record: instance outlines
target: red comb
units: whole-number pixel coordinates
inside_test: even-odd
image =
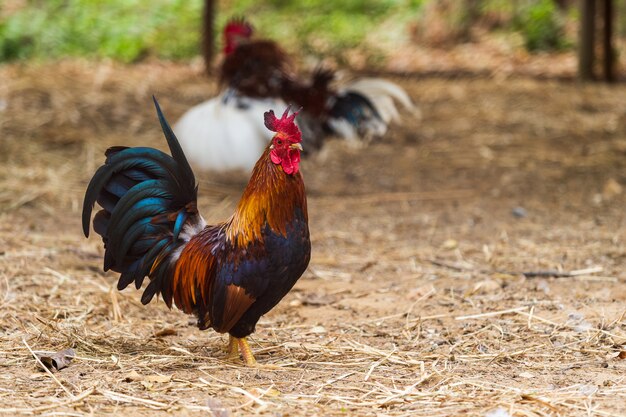
[[[253,32],[253,28],[251,24],[246,21],[243,17],[235,17],[230,20],[227,24],[224,29],[224,35],[236,34],[242,36],[246,37],[250,37]]]
[[[300,110],[294,112],[290,115],[291,106],[288,106],[279,120],[272,109],[264,113],[264,118],[265,126],[271,131],[283,134],[288,137],[291,142],[301,142],[301,134],[300,130],[294,121]]]

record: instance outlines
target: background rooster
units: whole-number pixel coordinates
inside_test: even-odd
[[[385,134],[390,123],[400,119],[396,101],[407,109],[414,110],[411,100],[403,89],[390,81],[374,78],[361,78],[338,88],[331,86],[336,75],[331,70],[317,69],[308,80],[302,81],[295,76],[286,53],[273,41],[252,39],[253,29],[246,21],[238,19],[227,24],[224,30],[224,59],[220,71],[220,84],[224,88],[221,94],[188,110],[177,123],[174,128],[192,162],[201,168],[214,170],[251,169],[258,154],[265,146],[270,137],[260,123],[262,113],[268,108],[283,108],[287,103],[299,105],[303,110],[298,120],[306,150],[311,151],[318,149],[328,135],[336,135],[350,140],[378,138]]]
[[[94,230],[102,236],[105,246],[104,269],[121,273],[117,289],[123,289],[133,282],[139,290],[146,275],[151,279],[141,298],[143,305],[160,293],[169,308],[174,304],[186,313],[197,315],[199,329],[211,328],[230,334],[230,354],[235,357],[240,349],[246,365],[256,363],[245,337],[252,333],[259,318],[270,310],[285,296],[305,270],[310,258],[310,246],[306,198],[302,177],[299,171],[301,134],[294,122],[295,114],[288,116],[288,109],[279,120],[272,111],[265,113],[265,126],[275,134],[255,166],[252,175],[234,214],[225,222],[215,225],[207,225],[197,209],[197,188],[194,175],[180,146],[155,100],[158,116],[172,155],[150,148],[113,147],[106,151],[106,163],[97,170],[86,191],[82,219],[85,236],[89,236],[89,223],[96,200],[102,208],[93,219]]]

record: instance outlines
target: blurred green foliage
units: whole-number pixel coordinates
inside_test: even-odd
[[[529,51],[552,50],[563,49],[567,44],[564,35],[564,23],[562,19],[561,13],[553,0],[540,0],[524,7],[517,19],[517,25],[523,36],[525,41],[526,47]]]
[[[405,29],[407,23],[418,15],[421,4],[426,0],[345,0],[336,2],[325,0],[240,0],[219,2],[221,8],[217,16],[217,27],[221,29],[231,16],[238,15],[246,16],[262,36],[278,40],[288,50],[300,50],[305,53],[320,58],[331,54],[341,62],[345,50],[355,48],[367,49],[370,58],[376,55],[377,49],[386,43],[408,37]],[[372,36],[376,36],[376,42],[369,42]]]
[[[170,59],[185,59],[198,55],[199,49],[203,0],[0,0],[0,62],[21,59],[53,59],[69,56],[81,56],[93,58],[110,58],[125,62],[133,62],[148,56]],[[366,51],[368,59],[384,56],[387,49],[410,42],[410,27],[431,22],[420,20],[426,4],[438,0],[346,0],[334,2],[326,0],[216,0],[217,10],[216,26],[218,33],[229,18],[236,15],[246,16],[263,36],[278,40],[288,50],[298,50],[318,58],[331,55],[341,61],[347,50]],[[508,29],[522,32],[530,51],[563,47],[563,25],[552,0],[519,0],[524,6]],[[494,10],[510,15],[512,2],[503,0],[471,0],[475,6],[467,24],[470,29],[485,13],[493,15]],[[222,36],[216,36],[219,48]]]
[[[148,53],[165,58],[182,58],[196,54],[202,1],[170,0],[30,0],[26,6],[14,12],[0,22],[0,60],[22,59],[35,57],[52,58],[67,56],[109,57],[126,62],[137,60]]]
[[[128,63],[149,55],[170,59],[188,58],[198,54],[199,48],[203,0],[29,0],[24,6],[4,17],[0,22],[0,61],[31,58],[57,58],[66,56],[107,57]],[[261,0],[217,1],[217,28],[221,28],[232,15],[245,15],[266,36],[279,39],[289,46],[299,46],[310,52],[324,54],[360,45],[373,28],[394,15],[402,23],[414,15],[422,0],[347,0],[339,2],[330,2],[326,0],[306,0],[298,2],[287,0]]]

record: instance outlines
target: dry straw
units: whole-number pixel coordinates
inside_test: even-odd
[[[0,130],[0,413],[11,415],[244,415],[485,416],[497,409],[501,416],[626,416],[626,349],[623,194],[602,195],[602,186],[609,177],[623,178],[624,158],[616,156],[626,129],[619,121],[625,112],[622,86],[591,91],[574,85],[514,79],[501,86],[490,80],[453,81],[437,80],[401,81],[423,107],[424,121],[394,130],[387,142],[360,150],[332,142],[325,153],[304,163],[310,206],[314,253],[309,271],[279,307],[261,321],[251,343],[261,366],[251,369],[225,359],[225,337],[196,329],[193,320],[159,302],[143,307],[136,291],[116,292],[114,274],[101,273],[101,242],[81,237],[79,214],[85,183],[102,159],[103,149],[114,144],[164,146],[148,97],[156,92],[171,119],[213,93],[213,85],[186,67],[158,62],[129,67],[66,61],[31,69],[19,65],[0,67]],[[231,211],[245,179],[200,174],[200,205],[209,219],[223,218]],[[42,371],[35,354],[72,347],[77,353],[69,367],[55,373]],[[584,138],[586,149],[559,146],[565,138]],[[510,209],[523,203],[530,218],[513,218]]]

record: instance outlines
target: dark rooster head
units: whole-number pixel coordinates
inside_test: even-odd
[[[271,131],[276,132],[270,144],[270,157],[273,163],[282,167],[283,171],[287,174],[294,174],[298,172],[300,160],[300,153],[302,149],[301,143],[302,139],[300,130],[294,121],[298,111],[290,115],[289,114],[291,108],[289,106],[285,111],[280,119],[277,118],[272,109],[264,114],[265,126]]]
[[[244,18],[238,17],[230,20],[225,27],[223,32],[225,44],[224,47],[224,53],[227,54],[233,53],[237,46],[246,41],[249,40],[253,32],[253,27]]]

